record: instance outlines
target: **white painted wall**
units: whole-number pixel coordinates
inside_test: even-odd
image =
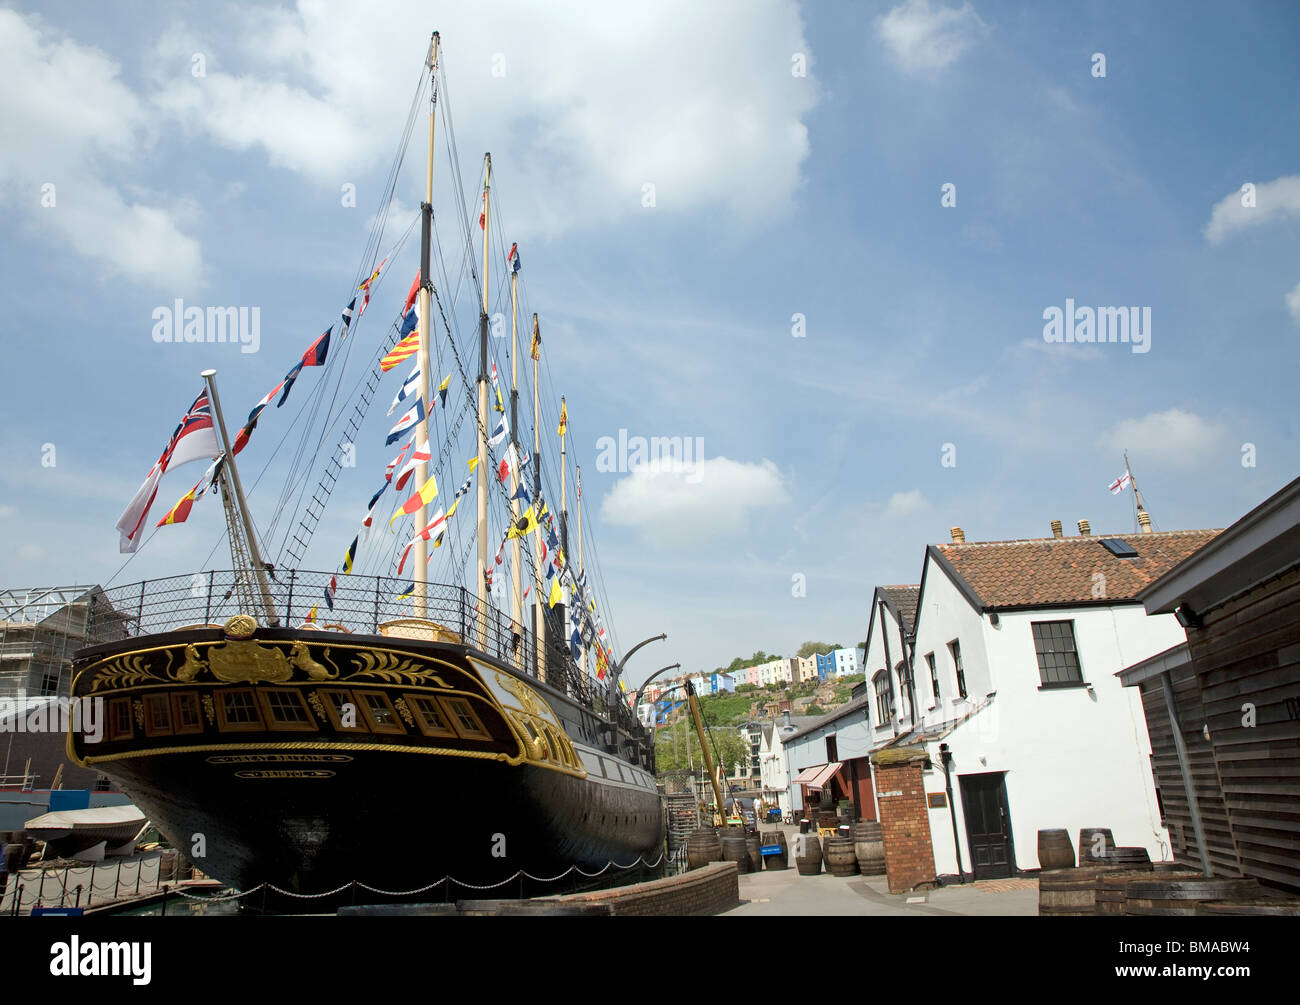
[[[1154,861],[1167,858],[1168,836],[1160,824],[1149,758],[1150,747],[1138,689],[1121,687],[1116,672],[1185,640],[1185,634],[1172,615],[1148,616],[1140,605],[1041,609],[1001,614],[996,628],[972,609],[940,568],[930,565],[918,618],[916,648],[917,688],[924,695],[923,722],[936,723],[966,714],[992,691],[996,696],[944,738],[952,751],[953,788],[964,868],[971,869],[959,780],[960,775],[1004,771],[1017,868],[1037,869],[1037,830],[1066,827],[1076,845],[1079,828],[1110,827],[1118,844],[1145,847]],[[1030,622],[1072,619],[1083,678],[1093,688],[1042,689]],[[957,872],[950,815],[945,808],[929,813],[938,873]],[[955,701],[956,679],[946,642],[960,638],[970,701]],[[943,700],[934,712],[924,708],[933,699],[924,653],[935,651]],[[925,773],[927,792],[942,792],[944,787],[937,740],[928,746],[935,769]]]

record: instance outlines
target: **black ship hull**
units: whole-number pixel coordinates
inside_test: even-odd
[[[107,774],[202,871],[244,892],[264,884],[294,896],[316,896],[345,888],[349,900],[379,900],[449,882],[452,896],[474,887],[517,895],[511,879],[548,880],[575,872],[619,875],[624,869],[659,862],[664,842],[663,814],[645,744],[561,691],[455,642],[262,628],[230,621],[224,628],[200,627],[95,647],[78,653],[74,697],[103,699],[108,729],[96,745],[74,731],[68,741],[74,758]]]

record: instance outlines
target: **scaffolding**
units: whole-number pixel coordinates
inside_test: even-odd
[[[88,633],[92,609],[106,606],[107,602],[99,586],[64,586],[0,590],[0,698],[70,695],[72,655],[76,650],[91,643]],[[102,622],[105,612],[96,610],[96,619]]]

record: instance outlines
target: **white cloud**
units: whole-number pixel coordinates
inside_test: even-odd
[[[1233,233],[1273,221],[1300,215],[1300,175],[1283,176],[1255,187],[1255,206],[1246,206],[1242,204],[1244,194],[1239,190],[1226,196],[1213,207],[1210,219],[1204,230],[1205,237],[1211,244],[1218,244]]]
[[[1293,320],[1300,325],[1300,283],[1286,295],[1285,299],[1288,310]]]
[[[904,517],[928,508],[930,504],[925,498],[920,489],[907,492],[896,492],[890,498],[883,514],[888,518],[897,518]]]
[[[68,40],[53,40],[42,30],[40,18],[0,9],[0,62],[9,81],[22,84],[0,89],[0,120],[6,123],[6,142],[0,146],[0,200],[21,209],[31,230],[71,247],[80,255],[99,266],[103,278],[122,277],[135,282],[185,285],[197,282],[201,266],[200,245],[180,230],[176,207],[129,200],[105,175],[119,166],[131,166],[152,144],[151,130],[140,99],[119,78],[119,67],[103,51]],[[53,185],[53,206],[42,204],[46,184]]]
[[[1176,467],[1193,467],[1223,446],[1226,440],[1226,430],[1220,425],[1192,413],[1176,408],[1120,421],[1098,438],[1098,445],[1117,453],[1126,450],[1133,454],[1143,454],[1158,458],[1161,463]]]
[[[876,32],[902,70],[911,73],[942,70],[954,62],[961,54],[987,34],[988,28],[968,1],[957,7],[932,8],[930,0],[907,0],[875,20]]]
[[[742,462],[719,456],[688,464],[676,458],[657,459],[639,467],[618,481],[604,498],[601,508],[601,519],[612,524],[639,528],[648,540],[684,542],[717,536],[740,536],[747,530],[750,511],[784,505],[790,500],[777,466],[767,459],[757,463]]]
[[[367,6],[300,3],[296,10],[247,12],[247,29],[222,62],[243,57],[238,72],[208,65],[206,77],[194,78],[189,71],[194,42],[183,27],[168,29],[156,51],[159,107],[231,150],[262,149],[270,161],[322,185],[339,186],[364,169],[385,165],[392,156],[434,22],[440,28],[447,89],[468,188],[473,188],[478,151],[491,150],[515,234],[525,225],[547,233],[647,212],[681,213],[714,204],[726,204],[740,217],[762,217],[786,202],[800,183],[800,168],[810,149],[803,117],[819,99],[815,80],[791,76],[791,54],[809,51],[796,5],[788,0],[699,5],[684,0],[651,8],[606,5],[596,17],[585,2],[535,4],[520,0],[442,8],[432,23],[427,2],[387,3],[380,18]],[[448,184],[443,150],[447,137],[440,119],[435,190]],[[641,206],[644,183],[656,185],[656,210]],[[422,165],[421,121],[410,153]],[[422,187],[423,171],[407,172],[413,188]]]
[[[0,519],[8,519],[16,516],[18,512],[15,507],[7,505],[0,505]]]

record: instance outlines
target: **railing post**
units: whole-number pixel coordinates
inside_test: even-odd
[[[468,637],[467,635],[466,614],[466,591],[464,587],[458,587],[460,595],[460,632],[462,641],[466,641]]]
[[[374,617],[372,627],[372,634],[377,634],[379,630],[380,614],[380,594],[382,578],[376,574],[375,581],[375,594]],[[427,586],[426,588],[426,598],[427,596]]]
[[[289,570],[289,583],[286,614],[285,621],[286,626],[292,627],[292,609],[294,585],[296,576],[296,569]]]
[[[147,581],[142,581],[139,601],[138,605],[137,622],[137,636],[144,634],[143,623],[143,609],[145,593],[145,589]]]
[[[120,879],[120,873],[122,864],[119,860],[116,871],[115,880],[115,885],[113,897],[114,900],[118,899]]]
[[[207,596],[205,604],[204,624],[208,624],[211,620],[211,604],[213,584],[214,570],[209,570]]]

